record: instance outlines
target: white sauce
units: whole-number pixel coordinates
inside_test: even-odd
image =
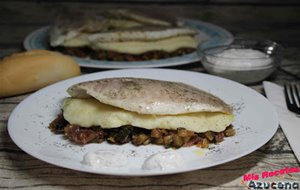
[[[142,166],[142,169],[145,170],[159,170],[174,169],[183,165],[184,163],[183,159],[181,155],[174,151],[166,151],[168,152],[157,153],[150,156],[145,160]]]
[[[84,155],[82,163],[86,165],[88,165],[96,169],[96,168],[111,167],[116,168],[123,167],[128,164],[127,156],[125,155],[112,150],[99,150],[95,151],[89,152],[88,153]]]
[[[244,69],[248,69],[252,67],[258,67],[265,66],[270,64],[272,60],[271,59],[268,55],[260,51],[252,49],[236,49],[232,48],[234,49],[227,49],[219,53],[214,56],[207,56],[207,60],[212,63],[217,67],[219,66],[224,67],[226,67],[226,69],[233,69],[237,67],[241,70]]]

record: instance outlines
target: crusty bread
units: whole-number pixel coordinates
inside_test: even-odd
[[[16,95],[34,91],[53,83],[62,80],[79,75],[80,73],[80,67],[71,57],[63,55],[62,54],[45,50],[32,50],[26,52],[14,54],[3,59],[0,63],[0,97],[3,97]]]

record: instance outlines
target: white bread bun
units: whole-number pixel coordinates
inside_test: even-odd
[[[3,59],[0,63],[0,97],[3,97],[16,95],[34,91],[53,83],[75,76],[80,75],[80,67],[71,57],[63,55],[62,54],[45,50],[33,50],[25,52],[14,54]]]

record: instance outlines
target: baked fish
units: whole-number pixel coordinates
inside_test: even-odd
[[[50,128],[55,131],[64,126],[64,132],[71,140],[81,144],[85,144],[89,142],[106,140],[115,144],[121,144],[132,141],[133,144],[137,145],[153,143],[176,147],[196,145],[202,147],[207,147],[209,143],[217,142],[221,142],[225,136],[230,136],[234,135],[234,130],[231,125],[234,118],[231,107],[217,97],[213,95],[186,84],[175,82],[150,79],[132,78],[110,78],[93,81],[84,82],[71,86],[67,91],[71,97],[65,99],[62,109],[63,112],[61,117],[52,122]]]
[[[110,78],[106,79],[85,82],[74,85],[67,90],[72,98],[67,100],[63,107],[64,115],[67,120],[71,123],[79,124],[84,127],[90,127],[98,124],[104,128],[114,128],[125,125],[137,126],[148,129],[158,128],[175,129],[182,127],[195,132],[204,132],[210,130],[219,132],[224,130],[232,121],[233,117],[231,108],[220,99],[213,95],[186,84],[174,82],[149,79],[131,78]],[[114,110],[112,115],[108,117],[110,111]],[[91,110],[83,113],[82,110]],[[106,113],[106,109],[110,110]]]
[[[188,54],[195,51],[198,45],[200,40],[196,38],[197,30],[185,26],[177,19],[160,19],[127,10],[110,10],[95,14],[69,14],[59,17],[50,31],[50,45],[52,49],[63,53],[80,57],[89,58],[100,60],[127,61],[138,61],[160,59]]]
[[[73,98],[83,98],[92,97],[103,103],[141,114],[171,115],[198,112],[220,112],[229,114],[233,114],[229,106],[225,104],[222,100],[211,94],[186,84],[182,83],[149,79],[133,78],[109,78],[94,81],[90,81],[77,84],[69,88],[67,91]]]

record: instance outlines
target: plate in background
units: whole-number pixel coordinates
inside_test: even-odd
[[[86,59],[74,57],[81,67],[86,67],[108,69],[140,68],[159,67],[164,67],[182,65],[191,63],[196,62],[200,60],[200,58],[196,52],[185,55],[165,59],[144,61],[131,61],[133,62],[125,61],[111,61]],[[206,48],[218,45],[226,45],[230,44],[233,40],[233,35],[225,29],[213,24],[197,20],[185,19],[180,19],[184,22],[185,26],[193,28],[198,31],[197,39],[202,42],[201,47]],[[40,49],[49,49],[49,32],[50,26],[46,26],[30,33],[25,39],[23,43],[25,50]]]

